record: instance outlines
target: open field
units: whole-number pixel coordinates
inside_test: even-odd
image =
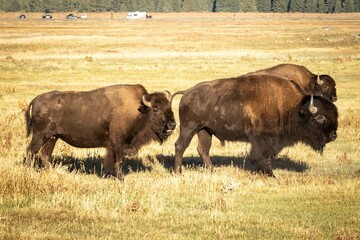
[[[7,14],[1,13],[0,19],[0,239],[241,239],[360,239],[360,18],[360,14],[338,14],[328,15],[306,14],[214,14],[208,13],[154,14],[151,20],[124,20],[125,13],[117,13],[110,19],[110,13],[90,14],[87,20],[64,20],[66,13],[55,15],[53,20],[41,20],[41,13],[29,15],[27,20],[15,19],[20,13]],[[201,81],[235,76],[285,62],[305,65],[315,73],[330,74],[337,82],[339,120],[338,139],[327,146],[323,155],[319,155],[306,146],[300,145],[284,149],[273,164],[276,180],[252,173],[247,157],[250,145],[243,143],[228,143],[223,148],[215,138],[210,152],[217,167],[213,174],[202,168],[197,152],[195,139],[185,153],[184,163],[186,167],[181,176],[171,175],[171,169],[174,158],[174,144],[179,133],[178,128],[164,145],[152,144],[142,149],[137,157],[127,159],[125,182],[100,178],[102,149],[77,149],[59,142],[54,153],[57,165],[48,172],[24,168],[22,162],[29,139],[25,138],[24,108],[38,94],[52,90],[87,90],[118,83],[142,83],[149,92],[167,90],[173,92],[186,89]],[[176,97],[173,106],[176,119],[180,97]]]

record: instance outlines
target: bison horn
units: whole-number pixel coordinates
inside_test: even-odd
[[[168,100],[172,99],[171,98],[171,93],[169,91],[165,90],[164,91],[164,92]]]
[[[152,106],[150,101],[147,101],[145,97],[145,95],[142,96],[142,101],[145,106],[150,107]]]
[[[309,107],[309,111],[313,114],[314,114],[318,111],[317,107],[314,106],[313,98],[313,94],[311,94],[311,97]]]
[[[318,85],[322,85],[324,82],[324,81],[320,79],[320,75],[317,75],[317,83]]]

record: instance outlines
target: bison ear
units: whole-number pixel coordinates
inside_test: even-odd
[[[142,98],[142,102],[145,106],[149,107],[153,106],[152,105],[151,101],[146,100],[146,95],[143,95]]]
[[[299,115],[303,118],[308,119],[309,117],[309,110],[308,112],[306,108],[300,108]]]

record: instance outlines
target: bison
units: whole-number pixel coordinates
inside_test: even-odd
[[[177,93],[184,94],[181,98],[179,108],[180,134],[175,144],[175,156],[174,173],[181,172],[183,153],[196,133],[198,137],[198,145],[197,150],[205,165],[213,170],[213,165],[209,157],[209,153],[213,135],[222,141],[244,141],[252,144],[249,156],[250,162],[256,166],[257,170],[272,177],[271,159],[277,155],[284,147],[291,146],[299,141],[310,146],[316,151],[322,152],[327,143],[336,139],[337,135],[338,117],[337,108],[333,103],[322,97],[305,94],[295,82],[269,75],[247,75],[242,77],[215,80],[200,83],[184,92],[173,93],[174,97]]]
[[[281,64],[270,68],[264,69],[249,73],[247,74],[254,75],[272,75],[280,77],[288,80],[292,80],[298,84],[305,93],[309,94],[313,94],[316,96],[322,96],[327,99],[334,102],[337,100],[336,88],[336,84],[334,80],[331,76],[327,75],[316,75],[309,71],[306,67],[298,65],[292,64]]]
[[[141,147],[153,140],[163,142],[174,131],[176,124],[169,100],[171,95],[168,91],[149,94],[142,85],[113,85],[89,91],[53,91],[42,94],[32,100],[25,113],[27,132],[28,137],[32,132],[32,139],[27,148],[26,164],[31,165],[34,157],[40,150],[40,157],[43,161],[46,168],[50,167],[49,161],[57,140],[60,139],[72,146],[80,148],[88,148],[103,147],[107,149],[107,156],[104,161],[104,172],[115,174],[117,178],[123,179],[122,167],[125,155],[136,152]]]

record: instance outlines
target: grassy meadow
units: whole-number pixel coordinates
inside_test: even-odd
[[[1,239],[360,239],[360,18],[360,14],[250,14],[217,13],[152,14],[153,20],[125,20],[125,13],[89,14],[88,20],[65,20],[66,13],[54,14],[53,20],[41,20],[41,13],[27,15],[27,20],[16,19],[19,14],[0,13],[0,235]],[[169,139],[161,145],[154,143],[144,147],[136,157],[127,159],[125,182],[100,177],[103,149],[76,149],[59,141],[54,152],[54,168],[49,170],[29,169],[23,166],[25,151],[30,140],[25,133],[24,110],[32,99],[41,93],[53,90],[88,90],[118,83],[143,84],[149,92],[167,90],[173,92],[186,89],[201,81],[236,76],[282,63],[293,63],[307,66],[312,72],[331,75],[337,82],[339,125],[337,140],[328,144],[323,155],[319,155],[308,147],[300,144],[283,150],[273,163],[275,179],[255,174],[247,160],[249,145],[245,143],[227,143],[224,148],[215,138],[210,152],[217,169],[213,174],[203,168],[196,150],[196,138],[185,152],[183,175],[173,176],[171,170],[174,159],[174,144],[179,133],[178,128]],[[173,101],[173,109],[177,119],[179,96]]]

